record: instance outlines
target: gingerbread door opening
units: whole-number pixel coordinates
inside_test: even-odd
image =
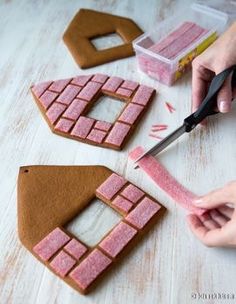
[[[123,44],[124,42],[122,38],[117,32],[115,32],[101,36],[98,36],[91,39],[90,40],[94,47],[98,50],[103,50],[115,47]]]

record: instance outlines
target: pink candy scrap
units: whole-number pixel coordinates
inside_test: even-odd
[[[164,138],[160,136],[155,134],[150,133],[149,136],[150,137],[161,140]]]
[[[137,233],[137,230],[132,227],[126,223],[122,222],[120,222],[101,242],[99,245],[100,248],[104,250],[107,254],[113,258],[115,258],[124,248],[133,238]]]
[[[83,86],[94,76],[92,75],[82,75],[78,76],[72,79],[71,83],[79,86]]]
[[[126,80],[122,83],[121,87],[127,89],[134,91],[138,86],[138,83],[130,80]]]
[[[137,206],[137,207],[130,212],[126,217],[125,220],[136,227],[136,228],[141,229],[151,220],[156,213],[160,210],[161,206],[149,198],[147,197],[145,197]]]
[[[95,249],[73,270],[72,271],[69,275],[78,285],[80,288],[84,290],[90,286],[94,281],[112,262],[112,260],[105,255],[98,249]]]
[[[63,117],[68,118],[73,120],[77,120],[80,115],[81,115],[88,103],[86,101],[78,99],[74,99],[72,103],[69,106],[63,115]]]
[[[95,120],[94,119],[82,116],[80,116],[74,127],[71,132],[71,135],[81,138],[86,138],[91,129],[93,124]]]
[[[130,129],[130,126],[127,125],[120,122],[116,122],[110,132],[105,141],[106,143],[115,145],[116,146],[121,146]]]
[[[48,108],[53,102],[57,97],[58,95],[57,93],[49,91],[45,91],[41,96],[39,99],[39,100],[42,105],[44,109],[48,109]]]
[[[70,79],[61,79],[53,82],[49,88],[49,90],[55,91],[56,92],[61,93],[69,83],[71,81],[71,77]]]
[[[121,176],[114,173],[113,173],[97,188],[96,193],[97,193],[104,197],[104,198],[108,200],[112,199],[117,192],[126,184],[126,180]]]
[[[74,123],[73,121],[67,119],[61,118],[60,118],[55,127],[55,131],[56,130],[67,133],[69,132]]]
[[[165,125],[159,124],[161,125],[153,125],[152,127],[152,131],[155,132],[166,130],[168,127],[169,126]]]
[[[134,96],[132,100],[132,103],[140,104],[145,106],[149,101],[151,97],[155,91],[153,88],[144,85],[140,85]]]
[[[121,195],[128,199],[130,201],[135,204],[136,203],[146,194],[138,188],[132,184],[129,184],[129,185],[125,187],[123,191],[122,190]]]
[[[69,84],[66,88],[59,96],[57,99],[58,102],[68,105],[71,103],[80,91],[81,89],[81,87]]]
[[[130,103],[124,110],[121,114],[118,120],[124,122],[131,124],[133,124],[134,123],[141,113],[143,111],[144,107],[139,105]]]
[[[63,231],[59,228],[56,228],[37,244],[33,247],[33,251],[44,261],[47,261],[62,247],[70,240],[70,237]]]
[[[96,73],[92,79],[92,81],[98,82],[101,83],[105,83],[105,82],[108,78],[108,76],[104,74],[97,73],[97,75]]]
[[[169,112],[172,113],[176,110],[169,102],[165,102],[165,104]]]
[[[65,250],[77,260],[78,260],[87,252],[87,248],[80,242],[75,239],[72,239],[69,243],[68,242],[64,248],[64,250]]]
[[[116,92],[117,95],[122,95],[120,96],[129,98],[132,94],[133,92],[130,90],[125,88],[121,88],[120,86]]]
[[[62,277],[65,277],[72,268],[76,263],[76,259],[75,261],[72,257],[62,250],[63,251],[60,251],[58,255],[54,258],[50,264],[51,268],[58,274]]]
[[[105,137],[107,133],[103,131],[95,129],[92,129],[90,133],[88,134],[87,139],[92,141],[96,143],[102,143],[102,142]]]
[[[111,92],[115,93],[114,92],[116,91],[123,81],[123,79],[119,77],[113,76],[109,78],[103,86],[102,89],[103,90]]]
[[[88,82],[84,88],[81,91],[77,97],[81,99],[83,99],[87,101],[91,101],[101,88],[102,84],[95,82]]]
[[[36,97],[39,98],[46,90],[51,85],[52,81],[48,81],[46,82],[40,83],[32,86],[32,90]]]
[[[102,121],[97,121],[95,124],[94,128],[99,129],[103,131],[109,131],[110,127],[111,129],[112,124],[110,122]]]
[[[131,209],[133,205],[130,201],[123,197],[119,195],[117,195],[115,199],[112,201],[112,205],[113,205],[123,212],[126,213],[128,213],[130,209]]]
[[[66,108],[66,106],[62,104],[54,102],[51,106],[46,113],[46,115],[51,123],[54,124],[56,121],[61,115],[65,110]]]
[[[198,215],[202,215],[207,209],[198,208],[193,205],[193,200],[198,197],[188,190],[171,176],[171,174],[151,155],[146,156],[138,162],[139,167],[146,172],[149,177],[164,191],[174,200],[181,206],[189,211],[194,213]],[[138,147],[132,151],[129,155],[130,158],[134,160],[141,156],[144,151],[143,147]]]

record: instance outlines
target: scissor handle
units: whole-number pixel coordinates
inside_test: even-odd
[[[215,76],[212,80],[207,94],[205,98],[197,110],[189,116],[184,120],[184,124],[186,128],[186,132],[190,132],[192,130],[203,120],[209,115],[213,115],[219,113],[214,110],[214,109],[216,105],[216,97],[224,82],[231,72],[233,72],[232,77],[232,86],[233,88],[236,84],[236,65],[233,65]]]

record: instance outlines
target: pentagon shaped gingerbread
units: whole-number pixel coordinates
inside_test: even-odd
[[[18,229],[19,237],[23,245],[42,263],[56,275],[72,287],[83,294],[88,292],[101,281],[102,276],[109,272],[108,269],[119,262],[134,246],[146,232],[153,226],[165,209],[152,197],[136,186],[131,183],[121,176],[102,166],[29,166],[20,168],[18,180]],[[98,243],[93,246],[87,244],[78,237],[69,232],[67,224],[85,209],[96,197],[119,214],[121,218],[120,222],[105,235]]]
[[[147,109],[155,94],[155,89],[144,85],[140,85],[136,82],[122,79],[114,76],[110,77],[103,74],[96,74],[94,75],[83,75],[72,78],[45,82],[34,85],[30,88],[37,104],[52,131],[56,134],[90,144],[118,150],[122,149],[138,123]],[[124,108],[113,123],[94,119],[88,116],[89,112],[99,99],[104,95],[112,97],[124,102]],[[104,113],[104,119],[106,119],[106,113]]]

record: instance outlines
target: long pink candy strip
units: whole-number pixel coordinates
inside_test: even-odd
[[[189,211],[198,215],[202,215],[207,209],[198,208],[193,205],[193,200],[198,197],[188,190],[182,185],[173,177],[170,174],[153,156],[146,156],[138,162],[139,167],[146,172],[149,177],[164,191],[181,206]],[[143,147],[138,147],[129,153],[129,157],[134,160],[141,156],[144,151]]]
[[[157,127],[152,127],[151,131],[154,132],[162,131],[167,129],[167,127],[161,126]]]

